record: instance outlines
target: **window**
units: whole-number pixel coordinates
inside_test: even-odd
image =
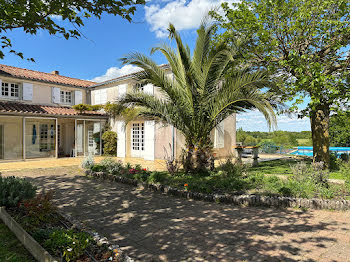
[[[19,85],[14,83],[2,82],[1,91],[1,93],[2,97],[14,99],[17,99],[19,96]]]
[[[60,93],[61,97],[61,103],[70,104],[72,104],[72,92],[70,91],[62,91],[61,89]]]
[[[61,129],[60,125],[56,126],[58,127],[57,133],[58,139],[58,145],[60,148],[61,144]]]
[[[143,92],[144,90],[144,88],[142,84],[140,83],[135,83],[133,86],[134,93],[135,92]]]
[[[139,150],[144,151],[144,123],[133,123],[132,130],[132,149],[135,150]]]
[[[40,152],[47,151],[48,151],[48,125],[46,124],[41,124],[40,127]]]

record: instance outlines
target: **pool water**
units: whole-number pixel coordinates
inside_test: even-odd
[[[313,147],[298,147],[296,151],[289,153],[292,155],[296,155],[313,156]],[[335,153],[335,154],[339,156],[344,153],[346,154],[350,154],[350,147],[330,147],[330,151]]]

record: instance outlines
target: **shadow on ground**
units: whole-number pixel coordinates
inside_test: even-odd
[[[335,212],[321,211],[310,211],[306,212],[290,209],[247,208],[181,199],[113,182],[106,182],[90,180],[83,176],[76,176],[76,171],[67,174],[67,169],[56,169],[53,176],[50,170],[37,171],[36,176],[30,175],[30,179],[41,188],[55,189],[55,198],[58,204],[63,210],[118,244],[132,257],[139,261],[244,261],[319,261],[323,259],[327,261],[348,261],[350,244],[339,241],[339,236],[343,237],[349,232],[348,213],[340,213],[339,219],[334,216]],[[343,252],[338,250],[347,249]]]

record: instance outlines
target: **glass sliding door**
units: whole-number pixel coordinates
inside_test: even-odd
[[[27,159],[33,158],[37,158],[56,157],[56,124],[54,119],[29,118],[27,118],[26,121],[25,135],[26,147],[25,146],[26,154]]]
[[[20,117],[0,117],[0,159],[9,160],[16,160],[23,159],[23,119]]]
[[[87,121],[85,122],[86,130],[86,137],[87,135],[86,144],[86,148],[87,152],[85,152],[89,155],[99,155],[100,153],[100,122],[98,121]]]
[[[4,159],[4,126],[2,125],[0,125],[0,159]]]

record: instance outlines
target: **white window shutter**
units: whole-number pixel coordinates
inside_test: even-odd
[[[55,103],[59,103],[61,102],[60,99],[61,101],[60,96],[60,88],[54,87],[52,89],[52,102]]]
[[[100,99],[101,99],[100,103],[102,104],[106,104],[107,102],[107,89],[101,89],[100,92]]]
[[[75,105],[81,104],[83,103],[82,96],[82,91],[75,91],[74,93]]]
[[[155,121],[145,121],[144,128],[145,128],[144,133],[145,131],[145,146],[144,159],[147,160],[153,160],[155,159],[154,155],[155,151]]]
[[[148,84],[144,86],[144,93],[149,95],[153,95],[154,93],[154,86],[152,84]]]
[[[101,104],[101,99],[100,95],[101,91],[100,93],[101,90],[95,90],[93,91],[94,95],[94,105],[98,105]]]
[[[125,84],[121,85],[119,85],[118,88],[118,99],[120,99],[124,97],[125,97],[125,96],[127,92],[127,85]]]
[[[224,124],[223,120],[220,124],[219,123],[215,129],[214,140],[214,148],[223,148],[224,146]]]
[[[117,128],[117,157],[123,157],[123,159],[126,155],[126,132],[125,123],[122,121],[118,121],[116,122]]]
[[[29,83],[23,83],[23,100],[25,100],[32,101],[33,97],[33,84]]]

